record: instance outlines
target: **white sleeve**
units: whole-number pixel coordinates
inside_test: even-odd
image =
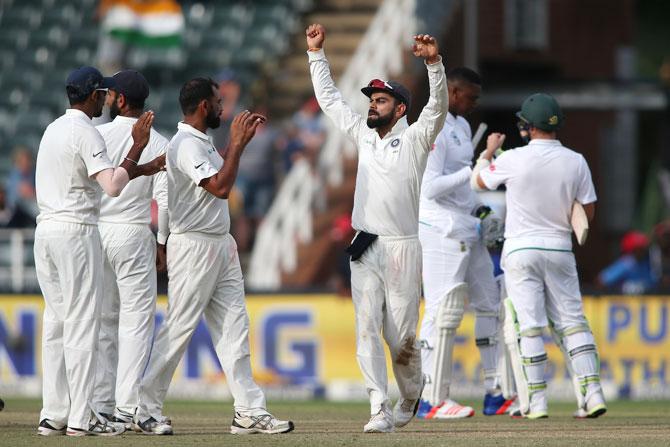
[[[78,139],[79,145],[79,153],[86,167],[89,178],[103,170],[115,167],[108,156],[105,141],[96,128],[93,128],[82,133]]]
[[[152,194],[158,205],[158,224],[157,243],[164,245],[169,234],[168,194],[167,187],[167,171],[160,171],[153,176],[153,189]],[[163,146],[155,155],[158,156],[165,154],[167,150],[167,146]]]
[[[182,144],[177,153],[177,164],[180,170],[190,177],[196,185],[200,185],[201,181],[218,173],[218,169],[211,163],[207,152],[202,146],[194,144]]]
[[[468,183],[472,174],[472,170],[470,166],[466,166],[453,173],[439,176],[426,183],[425,187],[425,196],[429,199],[435,199],[441,196],[447,195],[458,187]]]
[[[488,189],[493,190],[497,189],[500,185],[505,183],[512,178],[513,172],[512,160],[513,156],[513,150],[509,150],[504,152],[487,167],[481,170],[479,174],[480,178]]]
[[[583,156],[580,156],[581,161],[580,166],[578,184],[576,195],[576,200],[583,205],[596,202],[597,198],[590,170],[586,161]]]
[[[323,49],[316,51],[308,51],[309,64],[311,77],[316,98],[323,112],[334,122],[337,127],[353,140],[357,142],[361,129],[366,125],[364,120],[359,113],[355,112],[343,99],[339,90],[336,88],[330,72],[330,68]]]
[[[449,194],[455,188],[468,182],[472,172],[471,168],[467,166],[454,173],[447,174],[443,174],[448,148],[448,144],[446,128],[443,129],[438,136],[428,157],[423,178],[422,193],[426,198],[433,200],[443,195]]]
[[[115,168],[108,168],[98,172],[93,175],[96,180],[100,185],[106,194],[111,197],[118,197],[121,192],[129,182],[129,175],[125,168],[121,167]]]
[[[438,62],[431,64],[425,63],[427,69],[430,91],[430,96],[417,121],[410,126],[407,131],[412,139],[416,140],[419,144],[413,144],[412,147],[421,149],[424,153],[431,150],[433,144],[444,125],[448,111],[448,93],[446,76],[444,67],[441,56]]]

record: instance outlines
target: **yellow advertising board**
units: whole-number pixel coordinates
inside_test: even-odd
[[[263,383],[322,386],[338,381],[361,382],[362,378],[356,362],[355,334],[353,306],[349,299],[328,295],[264,295],[248,297],[247,304],[251,321],[250,337],[252,365],[256,379]],[[668,396],[670,353],[669,316],[670,296],[613,296],[609,297],[585,297],[584,308],[599,347],[603,380],[615,384],[620,393],[640,394],[640,389],[652,389]],[[43,301],[40,296],[0,296],[0,384],[38,379],[41,374],[41,324]],[[198,327],[177,373],[176,379],[211,383],[224,380],[205,325],[201,323]],[[474,317],[468,312],[459,330],[455,351],[455,383],[475,385],[481,380],[479,355],[474,343]],[[566,376],[561,354],[548,336],[546,340],[549,357],[548,380],[560,380]],[[167,307],[165,296],[158,301],[157,325],[163,321]]]

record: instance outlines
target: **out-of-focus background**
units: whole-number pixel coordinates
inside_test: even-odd
[[[0,294],[0,336],[0,393],[39,395],[41,321],[42,299],[35,273],[32,248],[36,214],[34,162],[44,128],[67,108],[64,81],[71,70],[82,65],[95,65],[108,75],[126,67],[140,70],[151,84],[148,106],[156,112],[156,129],[170,139],[181,116],[177,96],[182,83],[195,76],[209,76],[218,82],[224,99],[223,125],[211,133],[218,147],[226,147],[228,125],[237,112],[249,108],[270,117],[246,149],[230,205],[232,224],[246,278],[252,324],[252,360],[256,377],[269,390],[285,397],[359,398],[365,396],[355,359],[353,311],[349,298],[348,263],[343,251],[352,235],[350,220],[356,171],[355,150],[321,113],[313,95],[305,52],[304,28],[311,23],[322,23],[327,30],[326,51],[336,81],[348,103],[364,114],[367,100],[358,90],[374,77],[399,79],[411,89],[414,99],[409,121],[416,119],[428,96],[425,68],[409,52],[413,33],[431,33],[438,38],[447,69],[463,65],[477,70],[483,77],[483,93],[478,111],[469,118],[473,131],[482,123],[507,134],[506,148],[520,145],[513,116],[526,96],[539,91],[554,94],[563,108],[567,122],[558,135],[563,144],[583,154],[590,165],[598,193],[597,216],[585,246],[575,248],[587,309],[600,348],[604,379],[609,397],[670,397],[668,364],[670,360],[670,220],[670,26],[670,3],[662,0],[219,0],[0,0]],[[171,392],[186,397],[226,397],[226,386],[212,388],[210,383],[225,383],[203,324],[197,332]],[[457,350],[458,385],[453,395],[481,395],[478,355],[474,346],[472,318],[466,318]],[[551,371],[554,397],[570,397],[560,354],[553,349]],[[165,300],[161,297],[158,321],[163,320]],[[165,292],[167,278],[160,276],[160,289]]]

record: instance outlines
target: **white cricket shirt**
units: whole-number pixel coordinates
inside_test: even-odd
[[[352,219],[352,228],[383,236],[409,236],[418,234],[418,215],[421,181],[429,151],[444,123],[448,107],[447,83],[442,61],[427,66],[430,89],[430,97],[416,122],[409,126],[405,117],[399,120],[390,132],[381,140],[376,130],[367,127],[366,119],[349,107],[334,84],[324,50],[308,52],[311,76],[316,97],[323,112],[350,138],[355,142],[358,152],[358,165]]]
[[[506,207],[505,250],[534,247],[567,250],[572,248],[570,217],[572,206],[575,200],[582,204],[594,203],[597,199],[588,165],[582,155],[565,147],[557,140],[532,140],[529,145],[506,151],[487,168],[481,171],[480,176],[487,188],[495,190],[501,183],[506,185]]]
[[[36,163],[36,191],[37,203],[40,211],[36,222],[53,221],[97,225],[101,198],[103,190],[92,176],[100,171],[115,167],[108,157],[104,140],[85,113],[76,109],[67,109],[64,115],[58,118],[47,127],[40,143]]]
[[[425,171],[423,177],[420,202],[419,221],[423,224],[440,227],[448,238],[474,240],[479,239],[477,226],[480,220],[471,215],[473,211],[481,202],[470,186],[471,167],[474,149],[471,140],[472,136],[469,123],[462,117],[448,113],[443,129],[437,137],[433,149],[429,154]]]
[[[134,179],[124,188],[118,197],[102,196],[99,221],[109,223],[132,224],[151,224],[151,199],[155,198],[160,209],[167,209],[167,174],[163,171],[151,176],[141,176]],[[113,121],[96,127],[102,136],[106,144],[108,156],[115,166],[121,165],[133,144],[132,129],[138,118],[117,116]],[[147,163],[166,152],[169,141],[152,128],[149,141],[139,160],[139,164]]]
[[[171,233],[199,232],[214,235],[226,235],[230,229],[230,220],[227,199],[219,199],[198,185],[201,181],[214,175],[220,170],[224,162],[213,144],[210,136],[181,121],[178,125],[178,131],[169,143],[167,158],[168,206]]]

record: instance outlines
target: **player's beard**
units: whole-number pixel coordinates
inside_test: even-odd
[[[213,109],[210,109],[206,118],[206,123],[207,127],[211,129],[215,129],[219,127],[221,123],[221,121],[220,114],[216,114]]]
[[[366,125],[372,129],[382,127],[387,125],[391,123],[393,119],[393,112],[389,112],[387,115],[381,116],[376,112],[372,112],[375,114],[370,114],[369,110]]]
[[[110,119],[113,120],[121,113],[120,109],[118,106],[116,101],[113,101],[109,107],[109,109]]]

